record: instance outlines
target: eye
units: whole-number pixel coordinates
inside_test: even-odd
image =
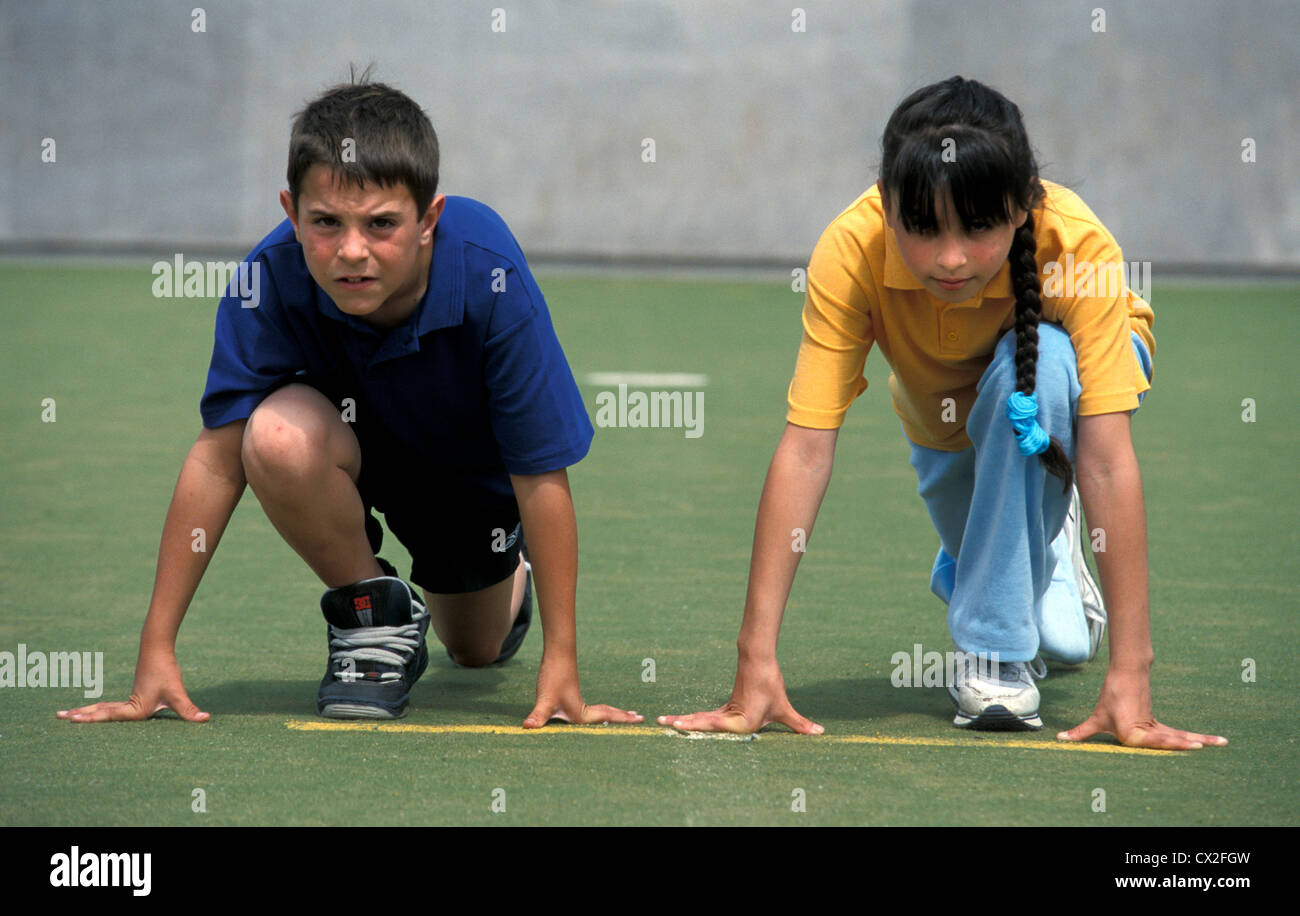
[[[981,233],[989,231],[994,228],[993,224],[984,220],[975,220],[969,227],[969,232],[973,234]]]
[[[396,227],[396,222],[390,218],[384,217],[379,217],[372,220],[372,227],[379,229],[390,229]]]
[[[337,224],[337,220],[333,217],[329,216],[319,216],[313,219],[313,224],[322,227],[332,227]]]

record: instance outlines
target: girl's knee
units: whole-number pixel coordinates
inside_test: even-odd
[[[1035,390],[1069,398],[1077,397],[1078,388],[1077,373],[1077,358],[1068,333],[1059,326],[1045,322],[1039,324],[1035,364]],[[1004,399],[1017,390],[1018,368],[1016,362],[1017,341],[1015,330],[1007,332],[998,342],[993,359],[980,381],[978,388],[981,394]]]
[[[1070,402],[1077,400],[1079,389],[1077,374],[1077,356],[1068,333],[1058,325],[1044,323],[1039,325],[1039,335],[1037,369],[1037,388],[1051,393],[1057,397]]]
[[[1013,329],[1002,336],[996,347],[992,360],[979,381],[977,389],[982,397],[991,397],[1002,400],[1016,390],[1016,367],[1015,363],[1016,335]]]

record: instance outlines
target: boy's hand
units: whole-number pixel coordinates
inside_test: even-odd
[[[146,720],[164,708],[172,708],[184,721],[205,722],[210,718],[209,714],[200,710],[189,698],[183,686],[179,665],[173,652],[156,651],[150,654],[142,653],[137,665],[136,675],[130,700],[123,702],[101,702],[70,710],[57,711],[57,717],[80,723],[90,722]]]
[[[587,705],[583,700],[579,687],[576,662],[551,662],[544,655],[538,674],[537,701],[533,709],[523,723],[523,728],[542,728],[551,718],[577,724],[593,724],[609,722],[636,723],[644,721],[644,717],[634,712],[606,705]]]
[[[1157,721],[1152,714],[1148,674],[1141,672],[1120,672],[1108,670],[1095,711],[1083,724],[1057,734],[1058,740],[1081,741],[1100,733],[1112,734],[1125,746],[1177,750],[1190,750],[1210,746],[1225,746],[1228,742],[1225,737],[1189,732],[1169,727]]]
[[[799,714],[788,701],[782,675],[775,659],[761,663],[741,663],[738,667],[731,701],[716,710],[684,716],[658,716],[658,723],[686,731],[725,732],[744,734],[755,732],[774,722],[782,724],[801,734],[823,734],[824,728]]]

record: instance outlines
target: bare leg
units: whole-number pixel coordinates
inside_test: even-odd
[[[365,510],[356,485],[361,467],[361,453],[356,437],[333,406],[320,392],[299,383],[276,390],[259,405],[246,424],[241,453],[247,480],[275,529],[330,589],[383,575],[365,534]]]
[[[459,665],[479,667],[491,664],[499,656],[502,644],[513,625],[522,604],[526,575],[522,556],[515,573],[502,581],[479,591],[460,594],[440,594],[424,593],[431,616],[431,627]]]

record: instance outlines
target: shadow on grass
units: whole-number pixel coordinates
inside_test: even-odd
[[[471,721],[478,722],[494,716],[522,720],[532,708],[534,674],[527,671],[520,675],[512,669],[527,667],[514,660],[501,666],[476,669],[460,668],[444,657],[431,657],[430,665],[412,690],[408,717],[424,712],[463,711]],[[319,679],[305,680],[255,680],[235,681],[190,692],[191,699],[203,710],[214,715],[271,715],[315,718],[317,714],[315,702]],[[491,698],[513,686],[519,698],[515,703]]]
[[[865,719],[876,721],[907,716],[951,719],[952,704],[943,688],[895,688],[887,677],[847,678],[817,682],[787,689],[787,696],[797,711],[815,721],[855,722]]]
[[[951,724],[954,706],[944,687],[895,687],[888,676],[865,678],[847,678],[817,682],[787,689],[787,696],[797,711],[816,722],[860,722],[865,719],[875,723],[906,717],[917,717]],[[1094,679],[1099,690],[1104,668],[1099,666],[1092,672],[1088,667],[1055,665],[1050,668],[1048,679],[1038,682],[1044,706],[1054,703],[1054,686],[1072,682],[1070,686],[1077,687],[1080,680]]]

